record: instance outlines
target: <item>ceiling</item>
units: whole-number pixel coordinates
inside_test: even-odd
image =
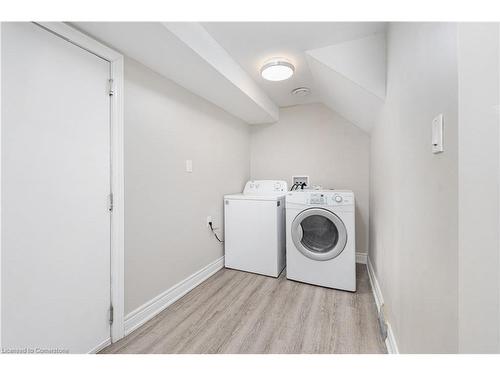
[[[207,23],[185,22],[149,22],[144,23],[124,22],[84,22],[71,24],[76,28],[142,63],[153,70],[220,107],[249,124],[270,123],[279,120],[279,107],[316,102],[323,103],[362,129],[369,132],[373,125],[373,121],[385,97],[385,22],[219,22]],[[277,82],[264,81],[260,75],[260,69],[265,61],[274,57],[284,57],[295,65],[295,74],[288,80]],[[311,94],[304,97],[292,96],[291,90],[304,86],[311,89]]]
[[[350,23],[334,22],[214,22],[201,24],[268,95],[279,107],[322,101],[317,86],[306,57],[307,51],[361,38],[385,31],[385,23],[354,22]],[[295,65],[295,74],[289,80],[278,82],[265,81],[260,75],[260,69],[265,61],[274,57],[285,57]],[[310,88],[312,93],[304,98],[291,95],[291,90],[304,86]]]

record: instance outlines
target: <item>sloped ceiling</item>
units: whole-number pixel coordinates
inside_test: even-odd
[[[78,22],[71,25],[141,63],[192,92],[202,97],[237,117],[250,124],[277,122],[280,110],[268,96],[207,32],[199,23],[122,22]]]
[[[378,33],[372,36],[336,44],[322,48],[306,51],[306,54],[333,70],[351,80],[363,88],[382,99],[385,97],[385,83],[386,75],[385,34]]]
[[[374,123],[375,117],[382,103],[381,99],[370,92],[350,79],[311,57],[307,58],[314,76],[314,78],[317,82],[318,93],[323,103],[349,121],[369,133]]]
[[[318,88],[321,99],[326,105],[362,129],[369,132],[373,126],[374,121],[385,97],[386,83],[385,34],[378,34],[373,36],[342,43],[306,52],[308,63]]]
[[[321,102],[360,128],[369,132],[385,96],[385,76],[386,72],[385,51],[385,23],[353,22],[349,23],[335,22],[248,22],[198,23],[188,22],[166,23],[105,23],[86,22],[72,24],[77,28],[129,56],[250,124],[271,123],[278,120],[279,107],[308,103]],[[295,65],[295,74],[289,80],[278,82],[264,81],[260,75],[260,68],[266,60],[274,57],[285,57]],[[300,97],[290,94],[293,89],[304,85],[312,90],[310,96]]]
[[[326,105],[363,130],[370,131],[376,116],[385,96],[385,76],[386,72],[385,53],[385,36],[386,24],[365,22],[344,23],[340,22],[238,22],[220,23],[202,23],[202,25],[214,38],[274,101],[280,107],[302,104],[320,102]],[[267,59],[280,56],[286,58],[296,66],[295,74],[289,80],[278,82],[264,81],[260,75],[260,68]],[[293,96],[291,90],[302,86],[310,88],[311,94],[304,97]]]

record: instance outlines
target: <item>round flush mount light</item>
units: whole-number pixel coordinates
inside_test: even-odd
[[[309,95],[311,91],[310,90],[308,87],[300,87],[291,91],[291,94],[295,96],[301,96],[301,97]]]
[[[291,77],[294,73],[295,67],[290,62],[285,59],[281,58],[275,58],[270,60],[269,60],[262,66],[261,71],[261,75],[265,80],[274,81],[280,81],[285,80]]]

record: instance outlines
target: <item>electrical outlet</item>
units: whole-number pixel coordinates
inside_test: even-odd
[[[207,216],[206,223],[207,227],[210,227],[210,223],[212,223],[213,226],[213,220],[211,216]]]

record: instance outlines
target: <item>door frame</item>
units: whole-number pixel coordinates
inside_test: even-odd
[[[124,59],[123,55],[84,34],[64,22],[35,22],[35,24],[75,45],[80,47],[110,63],[110,75],[114,85],[110,103],[111,131],[111,185],[113,196],[113,209],[111,214],[110,263],[110,271],[111,289],[110,296],[113,309],[113,323],[110,330],[111,342],[115,342],[124,337],[124,118],[123,114],[124,108],[123,102],[124,80]],[[1,261],[2,257],[1,234],[0,229],[0,314],[1,314]],[[1,194],[1,118],[0,120],[0,198]],[[1,44],[2,22],[0,26],[0,58],[1,56]],[[0,332],[1,334],[1,315],[0,316]],[[0,199],[0,214],[2,209]],[[0,348],[2,343],[0,334]],[[0,216],[0,227],[1,229],[1,214]]]

